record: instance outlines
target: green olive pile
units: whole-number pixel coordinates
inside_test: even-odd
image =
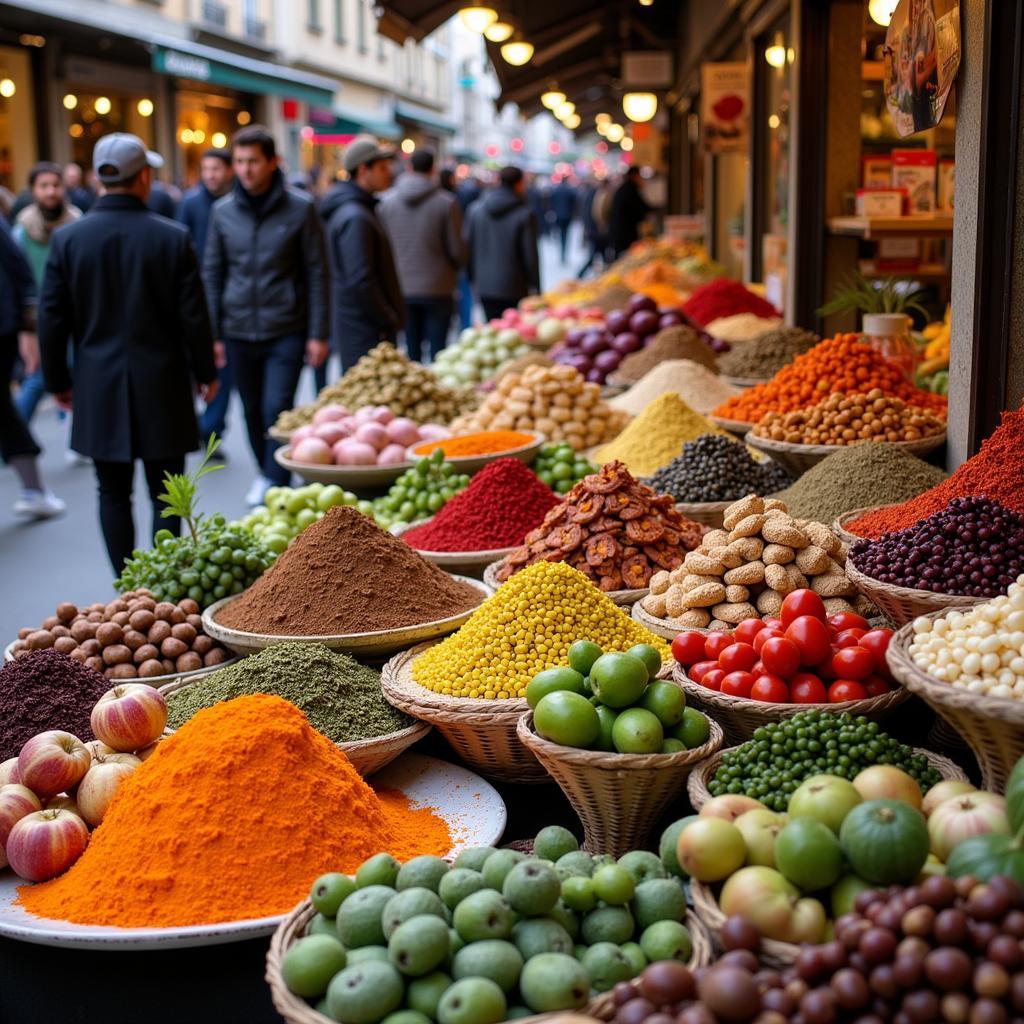
[[[146,552],[136,548],[131,559],[127,560],[115,585],[121,591],[148,588],[156,601],[179,601],[187,597],[203,608],[225,597],[239,593],[253,583],[277,557],[254,535],[237,526],[228,527],[222,514],[204,520],[198,536],[175,536],[168,530],[159,530],[154,538],[154,546]]]
[[[574,450],[572,446],[566,443],[547,442],[541,445],[532,468],[538,477],[558,494],[565,494],[583,477],[597,471],[596,467]]]
[[[759,800],[774,811],[785,811],[790,796],[806,777],[816,774],[829,774],[852,780],[862,769],[878,764],[890,764],[907,772],[925,791],[940,781],[938,772],[930,767],[926,758],[882,731],[877,723],[845,713],[839,715],[816,711],[805,711],[758,728],[750,740],[724,755],[709,785],[711,795],[742,794]]]
[[[444,461],[444,451],[436,449],[431,455],[420,460],[398,478],[386,494],[373,502],[373,516],[378,524],[384,528],[399,524],[406,524],[433,516],[449,500],[469,485],[469,475],[456,473],[453,464]]]

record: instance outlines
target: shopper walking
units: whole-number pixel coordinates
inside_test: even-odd
[[[575,217],[578,198],[576,189],[570,184],[568,176],[564,174],[550,193],[549,203],[558,233],[561,263],[565,264],[567,260],[567,250],[570,228]]]
[[[280,412],[292,406],[304,360],[316,368],[326,360],[328,319],[324,238],[312,197],[286,187],[278,162],[274,139],[264,126],[251,125],[234,134],[231,149],[235,177],[231,191],[214,204],[204,252],[203,275],[215,336],[226,349],[226,357],[243,404],[249,440],[258,471],[245,499],[252,506],[262,503],[266,491],[272,484],[287,484],[291,475],[273,460],[277,443],[266,434]]]
[[[31,268],[37,294],[41,287],[52,234],[57,228],[77,220],[81,215],[80,210],[67,204],[60,166],[50,162],[40,162],[30,170],[28,181],[32,202],[19,213],[11,235],[24,254]],[[30,424],[45,390],[38,352],[38,343],[34,333],[26,332],[22,343],[25,373],[16,403],[17,410],[26,423]]]
[[[322,202],[322,214],[327,223],[327,238],[332,284],[333,338],[341,357],[343,369],[347,369],[381,341],[395,341],[404,323],[404,305],[390,240],[378,217],[375,194],[386,191],[392,183],[392,150],[382,148],[372,136],[358,136],[347,147],[343,162],[349,180],[338,183]]]
[[[71,442],[73,449],[93,459],[98,485],[100,522],[110,562],[117,575],[135,547],[132,496],[135,459],[142,459],[153,512],[152,533],[165,526],[177,533],[181,522],[160,517],[163,476],[184,471],[185,455],[199,445],[192,394],[193,384],[205,401],[214,398],[217,386],[211,332],[195,252],[185,229],[147,210],[152,168],[163,165],[161,156],[148,151],[138,136],[116,132],[98,140],[93,159],[105,191],[87,216],[57,232],[52,239],[39,304],[39,338],[46,387],[62,405],[73,410]],[[72,369],[68,361],[68,341],[73,343]]]
[[[650,212],[652,208],[643,197],[640,190],[640,169],[631,165],[613,196],[610,214],[610,243],[616,257],[626,251],[639,237],[639,227]]]
[[[460,329],[464,330],[472,326],[473,320],[473,292],[465,265],[458,274],[458,297]],[[464,225],[467,217],[469,207],[480,198],[481,188],[477,179],[472,175],[468,175],[461,183],[456,186],[456,192]]]
[[[405,338],[409,357],[415,360],[434,359],[446,343],[452,317],[458,270],[465,259],[461,212],[456,197],[442,188],[433,176],[434,153],[427,149],[416,149],[410,160],[410,171],[404,174],[379,205],[379,214],[392,246],[405,307]]]
[[[506,308],[513,307],[528,294],[539,291],[539,263],[536,219],[524,199],[525,187],[523,172],[516,166],[507,166],[500,171],[500,185],[486,194],[469,211],[465,232],[468,246],[468,272],[488,320],[499,317]]]
[[[177,212],[177,219],[188,228],[201,264],[204,252],[209,223],[214,203],[230,190],[233,176],[230,150],[212,148],[205,151],[200,161],[200,182],[185,194]],[[205,445],[213,434],[223,438],[227,427],[226,418],[234,382],[224,353],[221,349],[218,354],[218,389],[216,397],[206,405],[199,419],[200,434]],[[224,458],[223,451],[219,448],[214,457]]]
[[[79,209],[83,213],[87,213],[97,198],[96,191],[89,186],[85,180],[82,167],[78,163],[70,162],[64,166],[63,176],[64,186],[70,203]]]

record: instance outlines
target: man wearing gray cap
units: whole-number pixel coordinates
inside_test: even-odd
[[[332,334],[345,370],[382,340],[394,341],[403,325],[405,316],[404,303],[389,239],[377,215],[375,194],[386,190],[392,183],[392,151],[381,147],[372,136],[358,136],[349,144],[342,162],[350,178],[337,184],[323,201],[321,213],[327,223],[327,234],[332,280]]]
[[[164,526],[177,533],[181,521],[161,519],[159,498],[165,473],[182,473],[186,454],[198,447],[199,437],[192,395],[193,383],[205,402],[215,397],[217,383],[212,334],[194,248],[185,227],[146,210],[152,170],[164,162],[135,135],[116,132],[97,141],[92,162],[107,192],[94,203],[88,215],[53,234],[38,305],[38,332],[45,385],[65,408],[73,408],[71,448],[93,459],[98,483],[100,522],[110,561],[117,574],[136,545],[131,501],[135,459],[142,459],[153,508],[153,532]],[[68,365],[68,340],[73,344],[72,370]]]

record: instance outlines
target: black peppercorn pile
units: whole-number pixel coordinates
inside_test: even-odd
[[[787,487],[792,480],[788,473],[771,460],[758,463],[741,443],[719,434],[704,434],[683,446],[683,452],[670,463],[656,471],[645,483],[659,493],[669,493],[679,502],[696,503],[734,501],[752,493],[761,495],[769,494]]]
[[[1024,570],[1024,517],[985,497],[954,498],[946,508],[906,529],[885,534],[877,541],[859,540],[850,549],[850,557],[858,571],[881,582],[920,590],[982,598],[992,598],[1004,592]]]

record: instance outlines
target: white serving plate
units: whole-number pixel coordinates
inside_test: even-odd
[[[311,464],[294,461],[290,456],[291,446],[287,444],[275,451],[274,456],[276,462],[284,468],[298,475],[308,482],[316,482],[326,484],[337,484],[345,489],[354,490],[385,487],[391,484],[403,473],[415,464],[410,461],[383,466],[373,465],[343,466],[330,464]]]
[[[446,456],[444,460],[452,465],[456,472],[471,475],[497,459],[509,457],[515,458],[527,465],[533,464],[540,446],[545,442],[545,435],[535,431],[524,430],[514,432],[530,435],[533,439],[524,445],[504,451],[480,455]],[[406,450],[407,458],[417,461],[430,456],[431,452],[417,454],[416,449],[431,442],[420,441]],[[471,433],[488,433],[494,431],[474,431]],[[462,435],[454,435],[450,440]]]
[[[223,944],[271,935],[286,915],[217,924],[166,928],[119,928],[76,924],[35,917],[15,904],[18,887],[25,884],[7,869],[0,874],[0,937],[42,945],[72,948],[114,950],[172,949]],[[495,845],[504,831],[507,815],[503,799],[489,783],[466,769],[428,756],[408,752],[372,778],[374,788],[401,789],[409,798],[413,807],[432,806],[447,823],[454,842],[447,856],[451,858],[467,846]]]

